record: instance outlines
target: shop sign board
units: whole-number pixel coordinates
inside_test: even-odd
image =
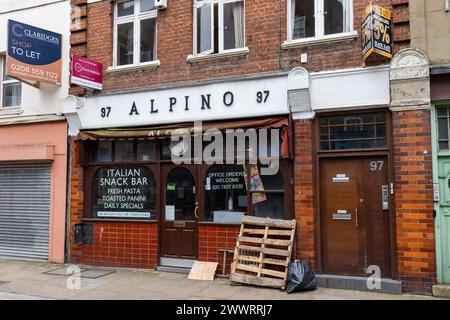
[[[152,211],[154,207],[152,192],[154,192],[154,181],[151,174],[147,168],[141,167],[128,167],[124,168],[102,168],[97,171],[94,180],[94,187],[96,196],[93,205],[93,216],[101,218],[137,218],[148,219],[152,217]]]
[[[40,83],[41,82],[56,85],[61,85],[62,60],[61,62],[62,35],[57,33],[12,20],[8,20],[8,35],[7,58],[7,75],[16,79],[27,82],[27,81]]]
[[[79,56],[73,54],[72,58],[71,73],[71,83],[89,89],[102,90],[103,74],[103,67],[102,63]]]
[[[96,95],[87,97],[85,107],[79,110],[79,114],[81,122],[81,129],[90,129],[135,126],[146,126],[176,123],[257,117],[288,114],[287,87],[288,82],[286,74],[249,79],[243,79],[195,84],[188,86],[165,86],[150,90]]]
[[[362,55],[365,61],[373,52],[379,54],[390,59],[393,55],[392,26],[392,12],[378,5],[369,5],[365,11],[362,26]]]

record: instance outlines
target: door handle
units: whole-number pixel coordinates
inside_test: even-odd
[[[356,227],[358,228],[359,227],[358,214],[358,208],[356,208],[355,211],[355,215]]]
[[[198,213],[199,205],[198,207],[198,202],[196,202],[196,206],[194,212],[194,214],[197,220],[199,217]]]

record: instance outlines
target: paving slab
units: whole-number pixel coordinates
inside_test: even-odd
[[[66,299],[89,300],[116,300],[120,299],[139,300],[225,300],[229,299],[242,300],[347,300],[387,300],[398,300],[437,299],[429,296],[423,296],[402,294],[397,295],[325,288],[319,288],[314,291],[288,294],[283,290],[234,284],[225,278],[217,278],[213,281],[187,280],[187,274],[169,273],[138,269],[108,268],[101,267],[92,271],[91,276],[97,276],[102,272],[107,273],[98,278],[80,278],[81,287],[77,289],[69,289],[67,284],[71,279],[66,275],[60,274],[70,265],[63,265],[43,263],[24,262],[0,260],[0,299],[4,300],[13,299],[21,300],[28,299]],[[57,269],[61,271],[56,274],[43,273]],[[92,266],[79,266],[84,268],[92,270]]]

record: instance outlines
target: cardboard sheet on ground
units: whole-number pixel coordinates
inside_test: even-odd
[[[189,280],[205,280],[210,281],[214,280],[214,277],[218,264],[217,262],[211,262],[195,261],[191,269],[190,273],[188,277]]]

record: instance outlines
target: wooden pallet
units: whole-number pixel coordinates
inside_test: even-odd
[[[287,276],[288,266],[290,262],[295,232],[296,220],[284,220],[265,218],[261,218],[250,216],[243,216],[241,223],[240,232],[237,239],[231,271],[230,280],[234,282],[278,288],[284,289]]]

